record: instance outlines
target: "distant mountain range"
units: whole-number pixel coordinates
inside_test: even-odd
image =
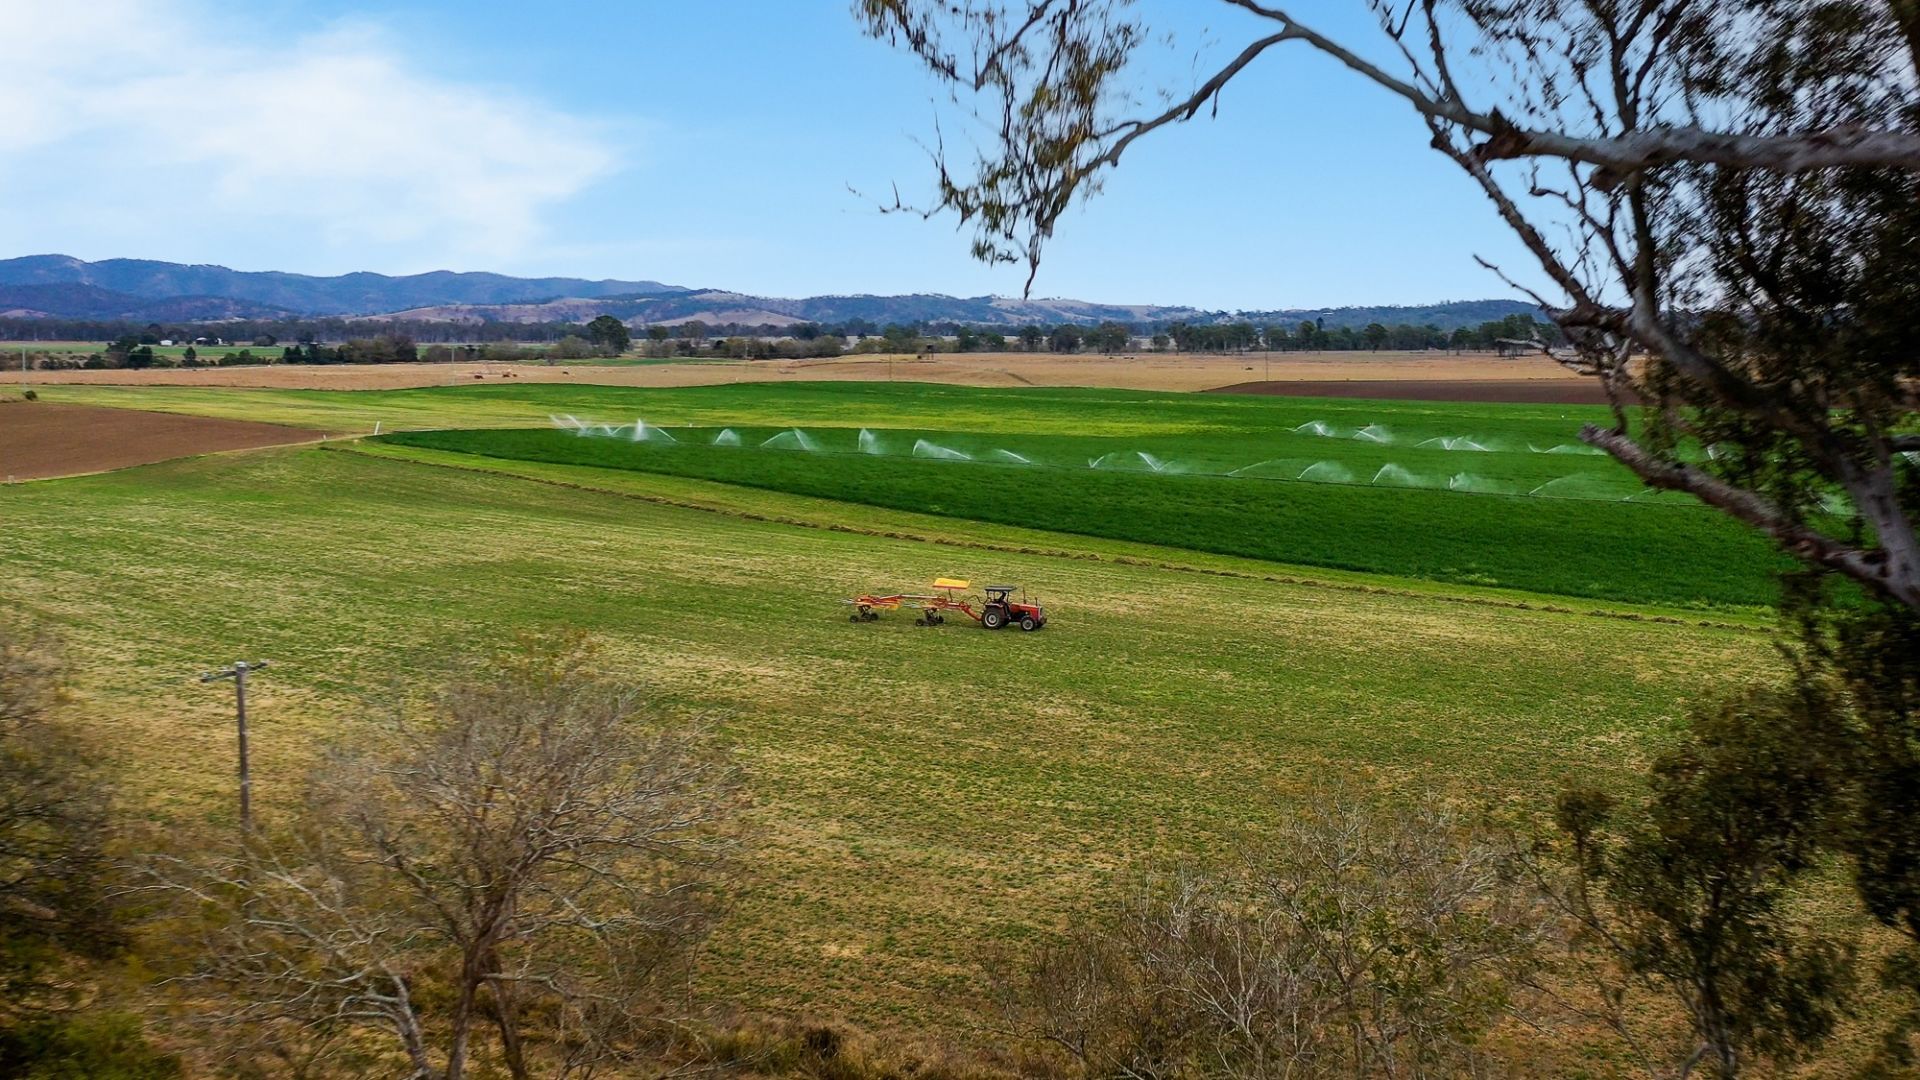
[[[787,326],[804,322],[839,323],[860,319],[883,325],[889,323],[944,322],[983,324],[1142,322],[1209,318],[1208,314],[1193,308],[1144,305],[1107,305],[1067,299],[959,298],[935,294],[826,296],[792,299],[765,297],[706,288],[635,297],[565,298],[545,302],[495,305],[445,304],[398,311],[377,317],[422,320],[543,322],[548,321],[582,321],[604,312],[635,323],[678,323],[696,319],[706,323]]]
[[[279,272],[242,272],[215,265],[191,265],[148,260],[112,259],[92,263],[62,255],[42,255],[0,260],[0,286],[79,285],[149,301],[213,298],[249,303],[264,318],[289,313],[316,316],[346,316],[382,313],[435,304],[496,304],[568,297],[634,296],[685,291],[651,281],[594,281],[571,278],[517,278],[494,274],[439,271],[400,277],[365,272],[326,277]]]
[[[171,323],[340,317],[361,319],[481,322],[581,322],[608,313],[634,324],[688,322],[785,326],[803,322],[841,323],[861,318],[876,324],[930,322],[986,324],[1212,321],[1297,322],[1311,317],[1326,327],[1363,326],[1369,322],[1429,324],[1448,330],[1538,309],[1512,300],[1459,301],[1429,305],[1229,312],[1174,306],[1101,304],[1067,299],[959,298],[935,294],[828,296],[785,299],[640,281],[516,277],[487,273],[433,272],[400,277],[364,272],[329,277],[130,259],[89,262],[59,254],[0,259],[0,317]]]

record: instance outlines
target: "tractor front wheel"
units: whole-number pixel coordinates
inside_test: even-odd
[[[1020,630],[1030,632],[1037,630],[1040,624],[1033,615],[1023,615],[1019,622]]]

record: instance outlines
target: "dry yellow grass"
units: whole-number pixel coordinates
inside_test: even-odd
[[[699,361],[635,364],[517,364],[273,365],[225,368],[31,372],[27,379],[34,385],[133,385],[355,390],[462,384],[509,378],[540,382],[652,387],[673,387],[759,381],[914,381],[990,387],[1031,386],[1077,386],[1169,391],[1194,391],[1268,378],[1278,381],[1578,381],[1578,377],[1541,357],[1502,358],[1488,354],[1330,352],[1232,355],[1142,353],[1116,356],[1005,353],[945,354],[927,357],[875,355],[791,361]]]

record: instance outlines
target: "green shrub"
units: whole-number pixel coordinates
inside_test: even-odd
[[[170,1080],[183,1074],[179,1060],[147,1043],[137,1018],[116,1012],[92,1012],[43,1019],[0,1030],[0,1075],[28,1080]]]

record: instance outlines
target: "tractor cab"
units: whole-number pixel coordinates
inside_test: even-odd
[[[1023,631],[1034,631],[1045,625],[1047,615],[1039,604],[1013,601],[1012,595],[1020,587],[1013,585],[987,585],[982,587],[986,597],[986,603],[981,615],[981,622],[987,629],[998,629],[1011,624],[1018,624]]]

